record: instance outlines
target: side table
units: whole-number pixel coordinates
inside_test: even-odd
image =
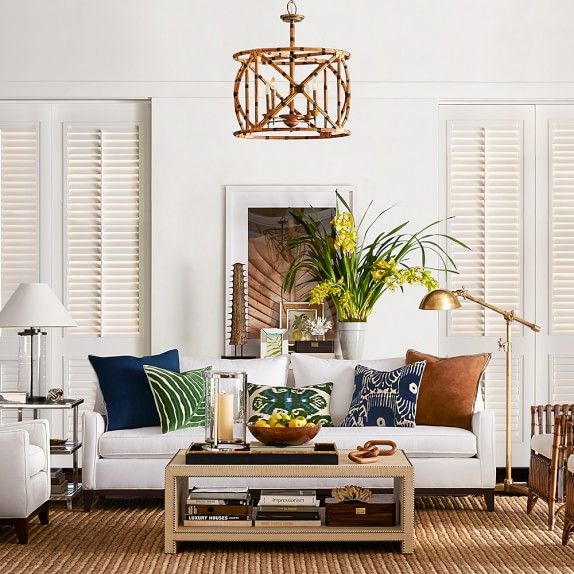
[[[33,410],[33,419],[39,419],[39,410],[72,410],[73,422],[73,430],[71,439],[60,445],[50,445],[50,453],[57,455],[72,455],[72,482],[68,484],[68,488],[67,492],[60,494],[51,494],[50,501],[66,501],[68,509],[72,509],[73,499],[81,492],[82,486],[79,481],[78,460],[78,452],[82,445],[78,435],[78,406],[84,402],[84,399],[77,399],[65,398],[56,402],[50,402],[43,398],[35,398],[32,400],[28,399],[26,403],[0,403],[0,409],[5,410],[16,410],[18,414],[18,421],[22,421],[22,415],[24,410]]]

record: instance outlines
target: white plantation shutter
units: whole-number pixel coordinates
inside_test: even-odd
[[[39,135],[38,124],[0,124],[0,266],[1,306],[5,303],[19,284],[23,282],[37,282],[39,277]]]
[[[87,359],[68,359],[66,363],[64,374],[64,387],[67,393],[67,396],[84,398],[84,402],[78,408],[80,437],[82,430],[82,416],[83,412],[93,411],[96,403],[97,384],[97,378],[93,369]],[[65,425],[65,431],[68,436],[72,436],[73,426],[73,418],[70,414],[67,418]]]
[[[563,403],[574,404],[574,354],[569,355],[551,357],[550,366],[551,364],[550,376],[552,383],[551,402],[556,403]]]
[[[551,308],[550,325],[553,332],[568,334],[574,333],[574,120],[562,119],[548,121],[549,199],[549,236],[550,258],[550,290]]]
[[[444,215],[454,217],[447,222],[448,233],[468,245],[471,250],[466,250],[455,244],[449,245],[449,252],[457,265],[459,274],[448,274],[447,285],[449,289],[466,289],[472,294],[505,310],[511,310],[531,321],[536,321],[534,278],[536,274],[535,263],[535,107],[527,105],[441,105],[441,145],[444,161],[441,166],[442,173]],[[492,354],[484,379],[486,407],[494,412],[496,420],[497,466],[505,466],[505,421],[506,409],[505,356],[498,344],[499,339],[504,337],[506,325],[502,315],[461,299],[462,308],[440,315],[440,353],[447,356],[468,355],[484,352]],[[529,410],[536,398],[535,336],[518,323],[514,323],[512,337],[512,457],[514,466],[527,466],[529,458]]]
[[[67,192],[66,211],[66,292],[68,308],[78,324],[77,328],[67,330],[70,335],[106,336],[115,335],[137,335],[140,330],[139,290],[140,278],[140,129],[138,124],[126,124],[96,127],[79,124],[67,124],[65,130],[65,183]]]
[[[484,384],[485,382],[485,406],[494,412],[495,418],[495,424],[498,440],[500,441],[504,440],[505,434],[506,400],[505,369],[505,360],[501,357],[492,358],[485,373]],[[522,380],[522,357],[513,357],[512,362],[512,420],[511,424],[513,441],[521,441],[523,438],[523,431],[521,423],[522,419],[522,397],[520,380]]]
[[[447,190],[448,216],[455,216],[448,224],[449,233],[470,247],[470,251],[452,243],[449,249],[459,271],[459,275],[449,275],[449,285],[451,289],[465,288],[475,295],[506,309],[513,309],[520,313],[522,288],[521,257],[523,170],[522,162],[523,148],[522,121],[494,121],[484,122],[453,120],[447,122]],[[500,316],[473,303],[463,301],[463,308],[450,314],[450,332],[454,334],[483,335],[502,333],[506,327]]]

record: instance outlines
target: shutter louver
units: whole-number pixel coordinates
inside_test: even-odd
[[[549,222],[550,230],[551,314],[550,320],[552,331],[559,333],[574,333],[574,120],[550,120],[549,125],[549,179],[550,213]]]
[[[0,243],[1,263],[0,267],[1,289],[1,301],[2,307],[19,284],[25,282],[37,282],[39,277],[39,132],[36,124],[24,125],[0,125],[0,211]]]
[[[552,392],[551,403],[557,403],[570,404],[574,403],[574,355],[568,356],[554,356],[550,358],[551,364],[551,370]]]
[[[139,234],[140,160],[139,125],[116,125],[112,127],[97,128],[80,125],[68,125],[66,131],[67,235],[67,306],[78,324],[77,328],[68,331],[70,335],[112,336],[139,334],[139,291],[140,269]]]
[[[504,358],[492,358],[485,373],[485,406],[494,412],[495,416],[495,424],[497,441],[505,441],[506,394],[505,373],[505,362]],[[511,424],[513,440],[522,441],[522,435],[521,424],[522,418],[522,395],[521,390],[522,372],[522,361],[520,357],[513,356],[512,361],[512,419]]]
[[[449,276],[450,289],[465,288],[473,294],[501,307],[519,312],[521,305],[521,259],[522,159],[522,123],[513,121],[480,124],[464,121],[449,121],[447,125],[448,141],[448,214],[455,217],[448,222],[449,233],[470,247],[470,252],[455,244],[450,246],[450,253],[457,265],[459,274]],[[484,335],[503,333],[505,327],[499,316],[472,303],[462,301],[462,308],[450,314],[450,331],[457,334]]]
[[[97,379],[93,369],[87,359],[67,359],[65,372],[66,376],[66,390],[67,396],[80,397],[84,398],[84,403],[78,407],[79,429],[80,441],[82,434],[82,426],[83,412],[93,411],[96,401],[96,395],[98,387]],[[71,415],[67,417],[66,432],[71,437],[73,430],[73,418]]]

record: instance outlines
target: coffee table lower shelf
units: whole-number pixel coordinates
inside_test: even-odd
[[[323,467],[316,466],[300,467],[295,471],[292,467],[270,466],[206,466],[200,467],[184,464],[184,450],[174,456],[166,468],[165,519],[165,553],[176,553],[179,542],[186,542],[331,542],[347,541],[352,542],[400,542],[402,553],[412,553],[414,549],[414,494],[412,465],[404,453],[399,451],[391,457],[385,457],[380,464],[358,465],[346,460],[346,453],[341,453],[339,465]],[[213,476],[227,476],[237,478],[244,476],[262,476],[266,477],[281,476],[282,468],[284,473],[297,473],[292,475],[303,479],[307,476],[350,477],[356,478],[391,477],[395,479],[395,495],[398,505],[398,526],[375,527],[307,526],[266,527],[198,526],[185,526],[180,522],[187,495],[188,479]]]
[[[205,542],[216,541],[231,542],[235,541],[258,542],[278,542],[355,541],[372,542],[397,541],[401,542],[401,549],[403,553],[413,552],[408,543],[405,548],[406,535],[402,527],[335,527],[327,526],[305,527],[283,527],[279,528],[265,527],[236,528],[226,527],[219,528],[215,527],[202,528],[198,527],[185,527],[181,526],[171,536],[170,548],[166,547],[166,553],[176,553],[175,542]]]

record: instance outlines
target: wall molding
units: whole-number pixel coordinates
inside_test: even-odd
[[[379,99],[400,100],[439,99],[445,103],[495,103],[511,100],[516,103],[539,103],[543,102],[566,103],[574,101],[574,82],[396,82],[352,81],[353,99]],[[104,81],[0,81],[0,99],[15,99],[19,100],[34,99],[116,99],[114,100],[162,98],[232,99],[232,82],[186,81],[134,82]]]

